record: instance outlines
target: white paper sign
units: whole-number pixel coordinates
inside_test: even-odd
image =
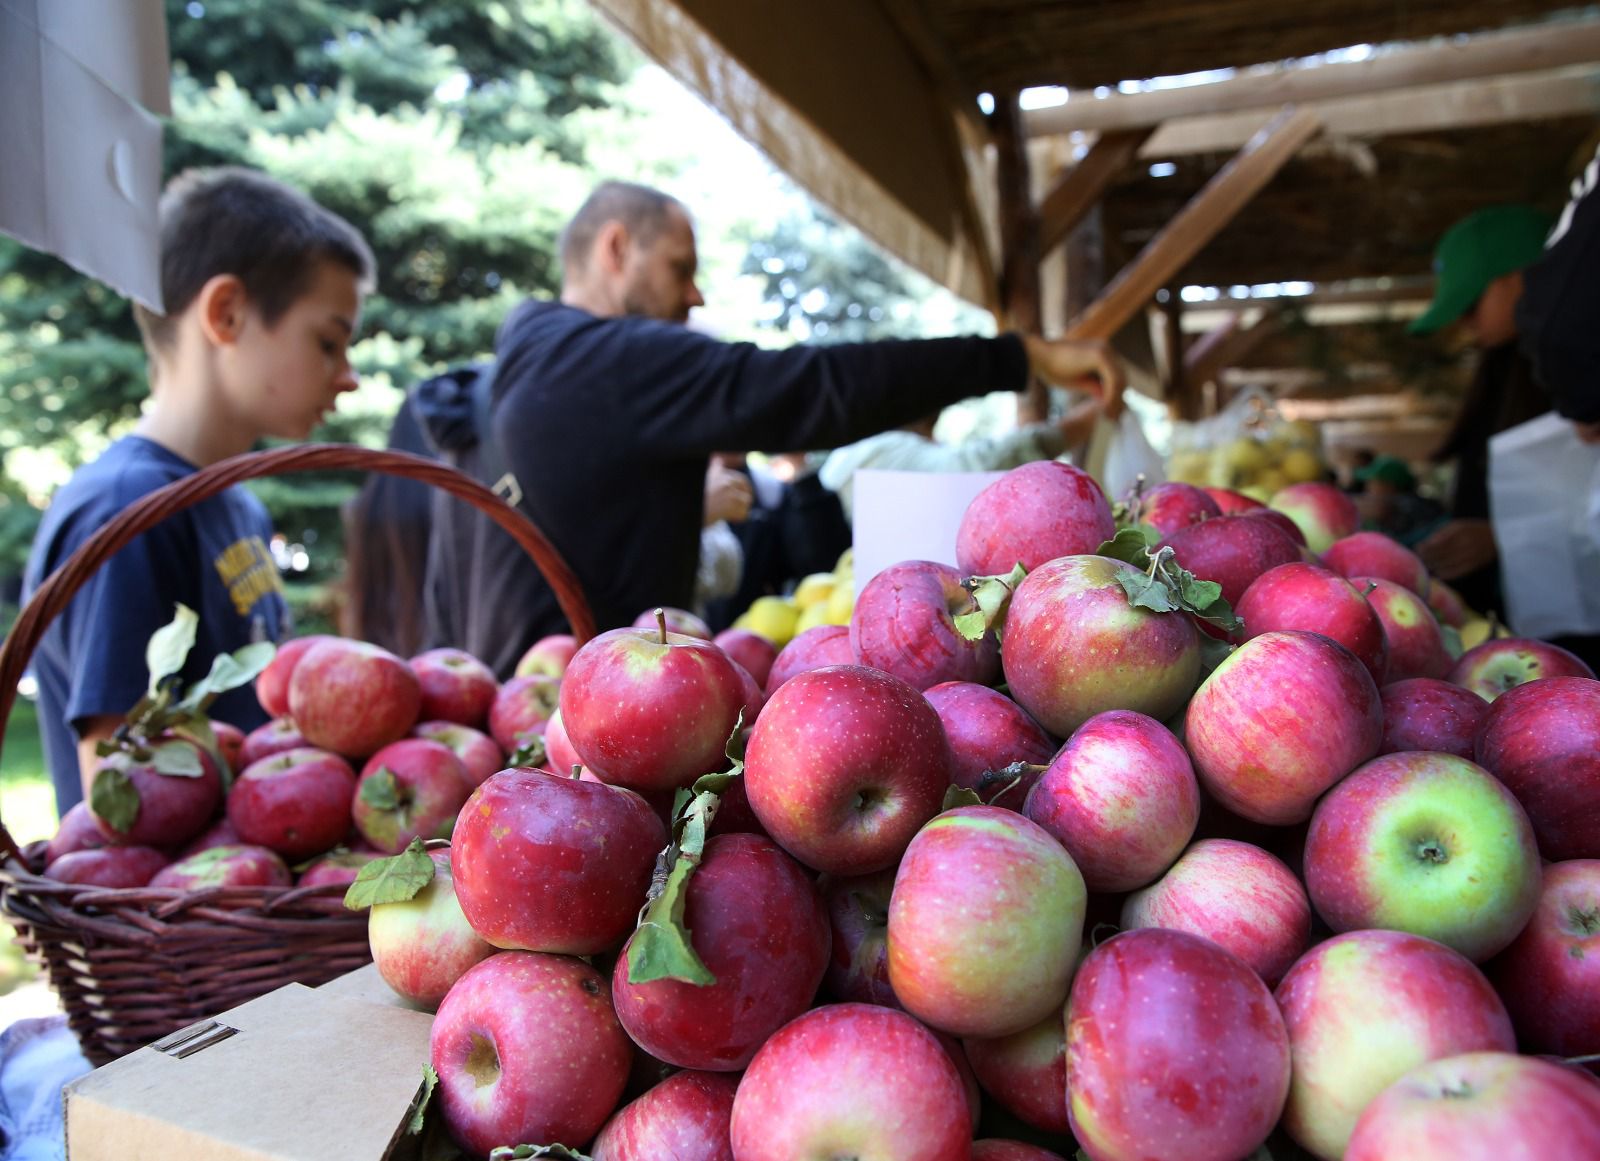
[[[1000,472],[951,473],[863,469],[854,474],[852,513],[855,587],[858,595],[865,583],[885,568],[905,560],[929,560],[956,566],[955,550],[956,534],[967,507],[977,494],[1006,473]]]
[[[1600,634],[1600,447],[1579,442],[1569,421],[1551,413],[1498,434],[1490,442],[1489,492],[1492,522],[1500,558],[1508,618],[1516,635],[1539,638],[1571,634]]]
[[[153,309],[160,309],[158,210],[162,159],[160,122],[145,105],[162,112],[167,108],[167,54],[162,0],[0,0],[0,230],[29,246],[53,254]]]

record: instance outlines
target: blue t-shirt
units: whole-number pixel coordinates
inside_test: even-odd
[[[237,486],[170,517],[134,540],[101,566],[47,630],[31,660],[39,686],[39,719],[46,757],[62,814],[82,798],[77,755],[77,723],[97,715],[126,713],[144,695],[149,681],[144,652],[151,634],[173,619],[178,602],[198,612],[198,638],[181,677],[188,683],[203,677],[217,655],[259,640],[279,640],[289,624],[280,575],[268,546],[272,526],[263,504],[243,487]],[[138,498],[198,470],[192,464],[148,439],[133,435],[114,442],[100,458],[79,470],[54,496],[38,530],[24,578],[25,599],[93,533]],[[211,715],[248,731],[266,720],[250,686],[226,693],[213,704]]]

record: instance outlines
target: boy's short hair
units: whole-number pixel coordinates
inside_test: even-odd
[[[184,171],[167,184],[160,202],[160,275],[165,314],[158,314],[135,303],[135,318],[149,350],[170,346],[176,319],[191,305],[208,280],[227,273],[240,278],[249,299],[268,326],[274,325],[307,289],[320,262],[333,261],[348,268],[359,279],[364,294],[373,288],[375,261],[359,230],[299,191],[261,173],[237,166]]]
[[[669,210],[674,207],[684,209],[677,199],[655,188],[635,183],[612,180],[602,183],[593,190],[562,232],[559,250],[564,269],[582,269],[595,239],[603,226],[612,221],[620,221],[639,244],[648,246],[666,225]]]

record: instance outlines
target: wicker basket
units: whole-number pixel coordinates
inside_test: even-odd
[[[101,1065],[171,1032],[288,983],[322,984],[369,961],[365,917],[342,908],[343,888],[334,884],[305,888],[163,889],[111,889],[64,883],[42,877],[44,842],[21,850],[0,822],[0,909],[14,922],[22,946],[43,965],[89,1060]],[[93,572],[129,541],[168,516],[248,479],[305,470],[362,469],[410,478],[439,487],[486,513],[511,535],[538,564],[580,642],[593,634],[593,620],[573,572],[532,522],[489,489],[447,466],[413,455],[342,445],[292,446],[234,457],[157,490],[133,503],[80,547],[34,594],[0,649],[0,724],[8,719],[24,669],[46,628]]]

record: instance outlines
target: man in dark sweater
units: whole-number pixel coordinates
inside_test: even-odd
[[[1106,398],[1122,390],[1122,373],[1106,346],[1013,335],[796,347],[778,352],[713,339],[682,325],[698,304],[696,241],[688,211],[676,200],[646,187],[613,182],[600,186],[573,218],[562,238],[563,286],[560,302],[525,301],[501,325],[491,409],[494,452],[520,491],[522,506],[576,572],[601,630],[624,625],[653,604],[688,606],[693,597],[708,457],[717,451],[788,451],[838,446],[902,424],[962,398],[996,390],[1024,390],[1033,375],[1063,385],[1096,375]],[[507,535],[451,500],[431,556],[428,599],[431,637],[469,649],[504,677],[534,639],[567,628],[549,586]]]

